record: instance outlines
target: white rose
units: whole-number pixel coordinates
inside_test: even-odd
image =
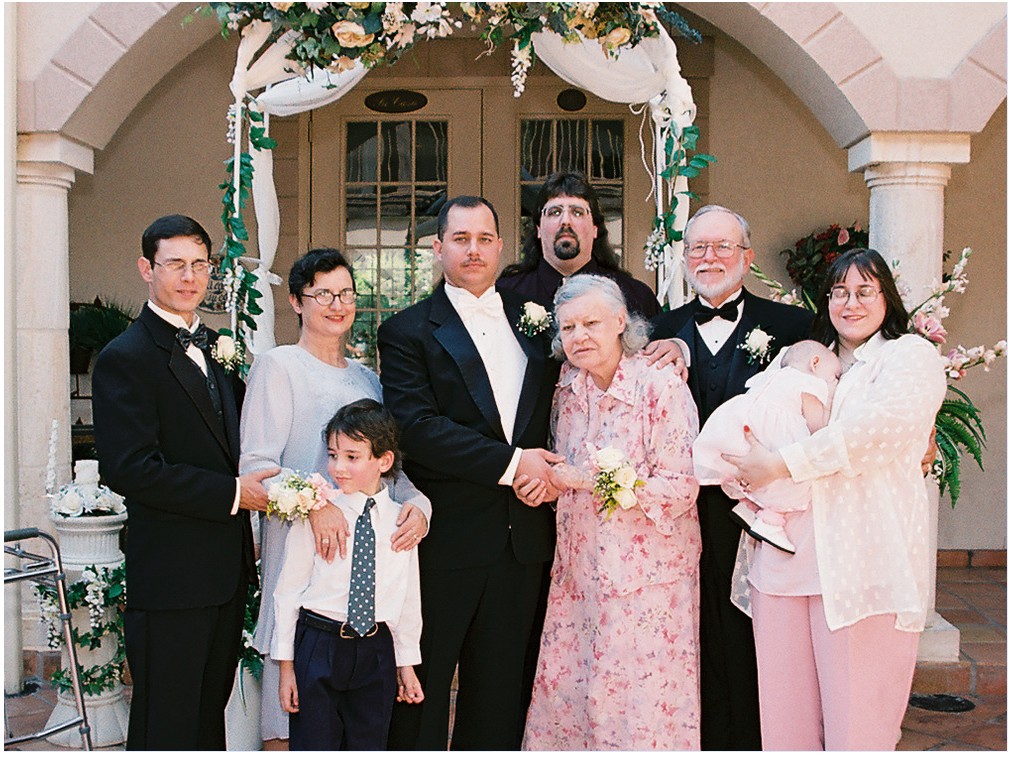
[[[533,302],[528,302],[524,304],[524,313],[527,319],[532,323],[537,324],[542,323],[548,318],[548,311],[542,306]]]
[[[999,354],[1005,354],[1007,347],[1007,342],[1004,340],[1000,340],[1002,341],[997,342],[994,347],[995,351]]]
[[[80,495],[74,490],[70,490],[61,496],[59,510],[64,515],[73,517],[80,516],[84,510],[84,503]]]
[[[94,509],[101,510],[113,510],[115,504],[115,500],[112,493],[106,489],[101,491],[95,496]]]
[[[235,343],[232,337],[224,335],[217,336],[215,347],[215,353],[220,359],[229,360],[235,356]]]
[[[299,495],[294,489],[286,488],[279,493],[277,500],[277,504],[283,513],[289,514],[299,506]]]
[[[625,455],[621,450],[609,447],[598,451],[593,458],[601,471],[611,471],[619,468],[625,462]]]
[[[615,483],[623,488],[632,489],[637,479],[637,475],[634,469],[628,465],[624,465],[614,471],[612,478]]]
[[[298,502],[303,510],[309,511],[313,506],[315,500],[314,495],[315,491],[311,488],[305,488],[298,492]]]
[[[612,496],[622,509],[629,509],[636,505],[638,500],[633,490],[627,488],[623,488],[616,491]]]
[[[749,333],[747,340],[747,345],[753,350],[760,352],[766,351],[772,339],[772,337],[760,328],[756,328]]]

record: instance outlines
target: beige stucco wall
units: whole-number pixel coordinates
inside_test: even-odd
[[[218,242],[220,182],[228,149],[224,141],[224,113],[230,99],[227,84],[233,64],[233,43],[214,39],[169,73],[132,113],[104,149],[97,152],[94,176],[81,175],[70,193],[72,301],[90,300],[95,294],[137,303],[146,296],[135,269],[140,231],[156,216],[173,210],[191,214],[205,224]],[[709,104],[699,106],[709,114],[709,150],[720,159],[709,175],[708,201],[736,207],[750,217],[760,264],[781,279],[786,273],[776,253],[807,232],[831,223],[867,220],[868,192],[861,175],[847,172],[847,157],[807,109],[764,65],[731,38],[717,32]],[[1005,173],[1006,121],[1004,108],[974,144],[975,164],[955,169],[948,194],[946,242],[951,249],[970,243],[977,249],[971,291],[959,301],[971,304],[967,312],[954,303],[953,338],[971,343],[992,342],[1005,336]],[[972,374],[967,386],[985,412],[989,433],[988,472],[978,477],[968,469],[961,504],[953,515],[944,510],[939,540],[942,548],[1005,548],[1005,365],[992,375]],[[293,322],[287,313],[279,312],[279,338],[291,338]]]

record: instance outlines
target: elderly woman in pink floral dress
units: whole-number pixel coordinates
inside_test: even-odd
[[[566,458],[561,477],[569,487],[557,501],[557,544],[541,648],[523,746],[533,750],[699,749],[698,562],[701,546],[695,504],[698,486],[692,474],[691,445],[698,431],[698,415],[687,386],[671,368],[657,369],[634,354],[647,341],[643,321],[628,316],[620,288],[609,278],[587,275],[568,279],[555,296],[556,337],[554,351],[567,357],[554,398],[552,433],[555,450]],[[595,453],[608,447],[622,452],[639,479],[633,499],[626,493],[607,515],[594,491]],[[525,486],[519,494],[539,499],[539,482]]]

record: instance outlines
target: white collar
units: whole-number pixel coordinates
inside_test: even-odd
[[[487,300],[490,296],[496,293],[494,285],[492,285],[479,297],[466,289],[444,282],[444,289],[447,296],[453,305],[459,305],[464,306]]]
[[[194,313],[194,318],[191,325],[187,325],[182,317],[176,313],[170,312],[159,307],[151,300],[147,302],[148,307],[159,317],[167,322],[175,328],[184,328],[192,332],[196,330],[201,322],[198,313]]]

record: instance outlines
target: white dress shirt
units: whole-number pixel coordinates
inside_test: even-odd
[[[308,521],[293,522],[286,538],[283,566],[273,594],[275,619],[270,655],[273,660],[292,660],[294,656],[294,639],[300,606],[340,622],[346,622],[352,566],[351,549],[356,522],[363,510],[367,496],[361,493],[339,495],[333,502],[344,513],[349,529],[348,555],[328,563],[317,554],[312,528]],[[419,645],[422,623],[420,601],[418,555],[417,550],[398,552],[392,551],[390,538],[396,529],[401,506],[390,498],[386,487],[373,496],[375,505],[370,514],[375,537],[375,621],[388,624],[394,640],[397,666],[419,665],[421,659]]]
[[[193,334],[201,323],[198,313],[194,317],[191,326],[187,325],[180,315],[164,310],[156,305],[153,301],[148,301],[147,306],[159,317],[176,328],[184,328]],[[199,368],[204,376],[208,376],[207,362],[203,351],[191,343],[186,350],[186,354]],[[236,493],[230,514],[233,516],[237,514],[240,502],[240,481],[236,477]]]
[[[697,325],[698,332],[712,355],[717,354],[736,328],[742,316],[744,302],[740,302],[737,306],[737,316],[735,320],[727,320],[721,317],[714,317],[710,321]],[[738,298],[742,290],[742,286],[721,303],[725,304]],[[709,308],[713,306],[703,298],[699,296],[698,301],[705,306]]]
[[[499,413],[506,441],[511,443],[517,411],[528,360],[505,316],[500,296],[493,287],[488,288],[479,298],[467,290],[445,283],[445,292],[466,328],[483,362]],[[516,448],[511,461],[498,484],[511,485],[523,449]]]

